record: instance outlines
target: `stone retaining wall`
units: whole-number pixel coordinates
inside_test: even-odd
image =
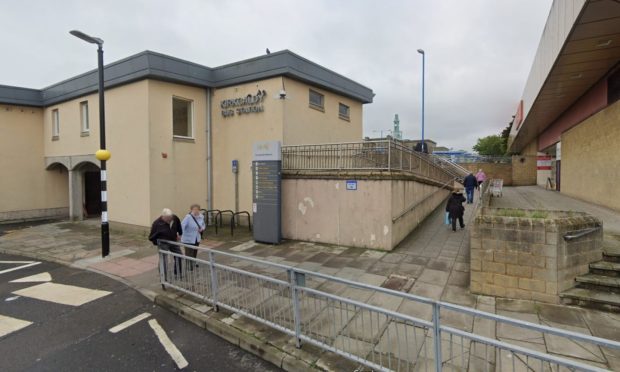
[[[559,303],[559,293],[576,285],[573,278],[588,272],[589,263],[602,259],[602,243],[603,237],[602,222],[596,218],[585,213],[552,211],[516,210],[482,207],[477,215],[471,231],[471,271],[470,288],[473,293],[554,303]],[[570,241],[565,241],[564,237],[567,233],[595,227],[599,229],[580,238]]]

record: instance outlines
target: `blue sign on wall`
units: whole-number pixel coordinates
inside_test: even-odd
[[[347,180],[346,183],[346,189],[352,191],[358,190],[357,189],[357,181],[355,180]]]
[[[232,160],[232,171],[233,173],[237,173],[238,171],[238,160]]]

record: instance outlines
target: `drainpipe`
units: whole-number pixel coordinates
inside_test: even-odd
[[[208,102],[207,111],[207,153],[207,174],[208,178],[207,183],[207,209],[209,210],[213,209],[213,177],[212,154],[212,100],[211,89],[207,87],[206,91],[207,95],[207,104]]]

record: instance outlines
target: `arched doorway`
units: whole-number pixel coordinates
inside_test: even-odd
[[[80,220],[90,217],[98,217],[101,213],[101,201],[100,170],[97,160],[94,155],[76,155],[74,156],[57,156],[45,158],[46,169],[50,171],[57,169],[68,171],[69,218],[73,220]]]
[[[100,172],[100,168],[92,162],[85,161],[78,164],[73,167],[72,171],[74,179],[74,187],[80,189],[75,191],[72,198],[77,205],[79,200],[79,207],[81,207],[80,219],[85,218],[99,217],[101,213],[101,193]]]

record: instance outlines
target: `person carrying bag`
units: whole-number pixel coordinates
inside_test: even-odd
[[[190,212],[186,215],[181,224],[183,231],[181,242],[189,245],[198,246],[202,238],[202,234],[206,228],[204,217],[200,212],[200,206],[197,204],[193,204],[190,208]],[[198,250],[196,249],[185,247],[185,255],[196,259]]]

